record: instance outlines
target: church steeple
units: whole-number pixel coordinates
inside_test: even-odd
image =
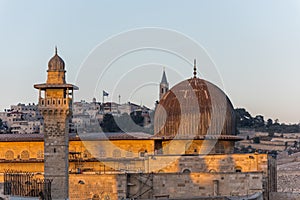
[[[163,73],[161,83],[165,83],[168,84],[165,72],[165,70],[164,68]]]
[[[169,89],[169,83],[168,83],[165,71],[165,70],[164,68],[162,78],[160,83],[159,94],[159,101],[163,96]]]

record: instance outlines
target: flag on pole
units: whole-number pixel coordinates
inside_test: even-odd
[[[103,96],[108,96],[110,94],[108,93],[107,92],[103,90]]]

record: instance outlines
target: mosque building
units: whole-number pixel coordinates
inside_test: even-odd
[[[276,160],[271,155],[254,153],[244,154],[234,154],[234,143],[242,139],[236,133],[235,114],[232,103],[223,91],[215,85],[197,77],[196,61],[194,64],[194,72],[192,77],[177,84],[170,89],[165,70],[159,87],[159,101],[155,110],[154,125],[154,135],[139,132],[129,133],[107,133],[99,132],[75,134],[69,134],[68,127],[72,112],[73,91],[79,89],[75,86],[65,82],[65,62],[58,56],[57,49],[54,56],[48,63],[48,75],[46,83],[33,86],[39,90],[39,108],[44,120],[44,134],[13,135],[0,134],[0,186],[5,190],[0,192],[0,197],[6,199],[10,195],[16,195],[14,188],[18,187],[23,192],[20,196],[42,196],[46,199],[79,199],[105,200],[130,199],[228,199],[233,196],[242,199],[263,199],[270,200],[270,193],[276,192]],[[36,193],[32,193],[38,189],[28,184],[28,180],[23,182],[7,178],[21,171],[32,174],[33,179],[43,178],[51,181],[51,192],[45,195],[45,188]]]

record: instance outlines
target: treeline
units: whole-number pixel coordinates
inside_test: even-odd
[[[114,116],[111,114],[105,114],[101,123],[100,124],[101,127],[104,132],[145,132],[151,134],[153,134],[153,123],[150,122],[153,120],[153,113],[150,113],[150,118],[148,117],[144,117],[141,111],[136,111],[129,114],[131,115],[126,114],[128,113],[125,113],[119,116]]]
[[[133,112],[129,115],[127,114],[123,114],[120,116],[114,116],[110,114],[105,114],[103,119],[100,125],[104,132],[145,132],[153,134],[153,118],[154,112],[151,112],[149,121],[145,121],[145,119],[142,114],[142,112]],[[264,116],[260,115],[253,117],[246,109],[242,108],[235,109],[236,117],[237,128],[246,128],[253,129],[259,132],[268,132],[270,135],[274,133],[300,133],[300,124],[288,124],[280,123],[278,119],[273,120],[271,119],[264,120]]]
[[[265,122],[264,116],[260,115],[255,116],[255,117],[251,116],[251,114],[243,108],[238,108],[236,109],[235,110],[236,116],[237,128],[248,128],[255,129],[255,131],[273,133],[299,133],[300,131],[300,125],[298,124],[288,124],[280,123],[278,119],[273,120],[268,118]]]

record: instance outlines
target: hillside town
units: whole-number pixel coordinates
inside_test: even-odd
[[[73,113],[70,125],[69,133],[75,133],[79,130],[88,129],[94,125],[99,126],[103,120],[105,115],[110,116],[119,117],[123,115],[140,114],[144,121],[142,126],[148,126],[151,122],[150,115],[153,110],[143,105],[138,105],[134,103],[130,102],[119,104],[115,102],[103,102],[105,103],[97,102],[94,97],[91,102],[87,102],[83,100],[73,103]],[[40,113],[38,109],[38,105],[34,103],[25,104],[21,103],[15,105],[11,105],[9,109],[6,109],[2,112],[0,112],[0,133],[17,134],[36,134],[43,133],[43,118]]]

